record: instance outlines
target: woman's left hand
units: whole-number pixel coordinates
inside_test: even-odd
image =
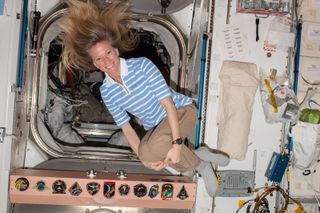
[[[164,161],[167,165],[170,163],[176,164],[176,163],[180,162],[181,158],[181,147],[183,146],[176,144],[174,144],[172,148],[168,151],[166,158]]]

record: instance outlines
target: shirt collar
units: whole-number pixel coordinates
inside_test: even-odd
[[[128,67],[125,59],[124,58],[120,58],[120,70],[121,78],[124,79],[122,78],[128,74]],[[114,85],[112,84],[118,83],[112,79],[107,73],[105,73],[105,77],[104,82],[109,86]]]

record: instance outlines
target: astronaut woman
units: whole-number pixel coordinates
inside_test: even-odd
[[[91,2],[87,3],[75,0],[69,2],[69,9],[59,23],[63,32],[61,36],[63,47],[62,62],[67,69],[92,70],[98,69],[105,74],[105,78],[100,88],[101,96],[116,123],[122,130],[131,148],[141,161],[145,167],[156,170],[160,170],[167,166],[171,167],[180,172],[198,171],[203,178],[209,195],[213,196],[217,187],[217,180],[211,163],[224,166],[229,163],[228,155],[218,150],[210,150],[204,146],[194,152],[181,142],[194,131],[197,118],[197,110],[191,98],[176,92],[169,88],[159,70],[150,60],[144,57],[127,59],[121,58],[120,54],[134,48],[137,40],[135,36],[125,24],[125,13],[128,8],[127,4],[119,3],[113,3],[102,9]],[[130,118],[129,113],[139,119],[147,133],[141,140],[129,122]]]

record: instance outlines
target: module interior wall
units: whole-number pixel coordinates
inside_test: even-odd
[[[260,40],[256,42],[255,35],[256,30],[254,14],[240,14],[236,13],[236,1],[232,1],[229,24],[226,24],[227,1],[216,1],[215,16],[213,39],[213,45],[211,59],[210,75],[208,93],[208,101],[206,119],[207,117],[205,137],[205,141],[210,147],[217,148],[218,127],[216,123],[219,98],[219,91],[220,87],[219,74],[222,64],[224,60],[232,60],[257,64],[258,71],[261,66],[265,71],[275,67],[279,72],[285,72],[287,69],[288,52],[278,51],[274,52],[271,57],[267,57],[266,53],[263,49],[263,44],[267,34],[270,24],[274,17],[270,16],[267,18],[260,18],[259,31]],[[217,168],[220,170],[254,170],[254,162],[256,159],[256,187],[260,187],[267,183],[267,179],[264,175],[273,152],[279,152],[279,147],[281,143],[281,124],[267,124],[265,120],[261,103],[258,89],[256,93],[248,143],[248,149],[245,160],[231,160],[230,164],[226,167]],[[247,200],[251,197],[239,198],[228,198],[216,197],[214,213],[222,213],[235,212],[238,208],[238,201],[241,199]],[[241,33],[242,52],[238,51],[239,49],[233,47],[234,55],[227,51],[224,35],[225,30],[229,30],[236,29]],[[256,157],[254,160],[254,154],[256,150]],[[235,137],[235,144],[237,139]],[[272,199],[270,202],[274,202]]]

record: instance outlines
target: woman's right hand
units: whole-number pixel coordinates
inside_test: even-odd
[[[153,170],[159,171],[168,165],[166,164],[168,163],[163,162],[165,161],[151,162],[147,162],[141,161],[145,167]]]

